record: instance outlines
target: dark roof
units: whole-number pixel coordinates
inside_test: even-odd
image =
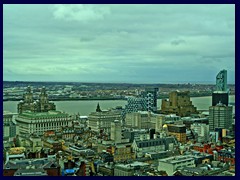
[[[151,139],[136,141],[137,146],[141,148],[146,147],[156,146],[161,145],[165,145],[170,143],[174,143],[175,142],[173,137],[167,137],[165,138]]]
[[[38,168],[36,169],[18,169],[14,174],[14,176],[48,176],[47,172],[42,168]]]
[[[30,165],[37,167],[35,168],[39,168],[41,167],[45,169],[46,168],[52,168],[57,167],[55,168],[59,167],[59,165],[55,160],[51,159],[51,160],[47,158],[43,158],[39,159],[32,159],[16,160],[12,160],[8,161],[6,165],[5,164],[4,169],[14,169],[25,168]]]

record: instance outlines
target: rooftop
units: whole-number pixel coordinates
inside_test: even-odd
[[[23,117],[36,118],[52,117],[68,117],[68,114],[66,113],[64,113],[60,111],[56,111],[40,112],[34,112],[26,111],[19,115],[19,117]]]

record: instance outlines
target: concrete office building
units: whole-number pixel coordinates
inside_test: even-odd
[[[162,102],[161,109],[162,113],[167,114],[176,114],[179,116],[189,116],[189,115],[198,113],[197,109],[193,105],[191,100],[190,99],[189,91],[181,92],[177,91],[174,91],[169,94],[169,100],[163,99]]]
[[[210,131],[214,131],[216,127],[217,128],[230,129],[233,121],[233,110],[232,106],[227,106],[221,103],[220,103],[215,106],[210,106],[209,109],[209,127]]]
[[[143,129],[147,129],[151,127],[150,121],[151,117],[151,113],[147,111],[137,111],[139,112],[134,112],[126,114],[125,125],[127,127],[132,128]]]
[[[19,127],[16,123],[15,120],[14,120],[17,114],[16,113],[6,112],[6,110],[3,114],[3,138],[4,140],[8,140],[12,141],[14,137],[19,134]]]
[[[120,111],[108,110],[103,110],[101,111],[89,113],[91,114],[88,117],[88,127],[90,127],[92,131],[98,132],[103,131],[106,133],[111,133],[111,123],[115,121],[116,120],[120,120],[121,118],[121,113]]]
[[[209,140],[209,125],[201,123],[194,123],[191,125],[191,129],[197,134],[197,142],[208,142]]]
[[[172,176],[175,171],[179,168],[184,167],[196,167],[194,158],[190,155],[182,155],[180,156],[176,156],[163,159],[161,159],[157,162],[159,162],[158,169],[158,171],[166,171],[169,176]]]
[[[122,136],[122,132],[121,123],[119,120],[115,120],[114,122],[111,122],[111,133],[110,137],[112,141],[113,140],[117,145],[117,143],[121,143]]]
[[[161,132],[163,128],[163,126],[165,122],[165,115],[159,114],[154,114],[153,117],[154,118],[156,123],[155,124],[155,131],[157,132]]]
[[[59,111],[51,111],[47,112],[40,112],[42,113],[36,112],[24,112],[16,117],[16,121],[19,126],[19,131],[20,135],[29,135],[34,133],[37,135],[43,135],[45,131],[49,131],[52,130],[56,131],[60,131],[62,127],[71,126],[73,121],[76,120],[76,117],[67,114]]]

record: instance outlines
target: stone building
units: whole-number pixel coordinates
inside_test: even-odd
[[[72,122],[77,118],[74,116],[68,115],[67,113],[63,113],[59,111],[50,111],[48,112],[24,112],[16,117],[16,121],[19,126],[19,131],[20,135],[29,135],[34,133],[37,135],[43,135],[45,131],[53,130],[55,131],[59,131],[64,127],[68,127],[72,126]]]
[[[106,133],[110,133],[111,131],[111,123],[115,121],[116,120],[120,120],[121,118],[121,112],[113,110],[97,110],[101,107],[97,108],[96,112],[92,112],[88,117],[88,127],[90,127],[92,131],[97,132],[104,131]]]
[[[189,115],[198,113],[197,109],[193,105],[191,100],[190,99],[189,91],[180,92],[178,91],[174,91],[169,94],[169,100],[163,99],[162,102],[161,109],[162,113],[168,114],[172,114],[172,113],[176,114],[180,116],[189,116]]]
[[[51,110],[56,110],[56,107],[54,103],[50,102],[49,102],[45,87],[42,88],[40,93],[39,98],[38,100],[34,100],[33,97],[33,93],[31,92],[31,88],[28,86],[26,90],[28,91],[23,95],[24,100],[19,102],[18,107],[18,113],[20,114],[24,112],[24,111],[39,112],[47,112]]]

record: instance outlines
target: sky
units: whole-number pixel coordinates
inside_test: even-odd
[[[49,81],[82,82],[151,83],[215,83],[215,79],[218,72],[223,69],[228,70],[228,83],[235,83],[235,4],[224,5],[215,4],[189,5],[179,4],[173,5],[163,4],[153,5],[147,4],[137,5],[84,4],[24,5],[17,5],[3,4],[3,81]]]

